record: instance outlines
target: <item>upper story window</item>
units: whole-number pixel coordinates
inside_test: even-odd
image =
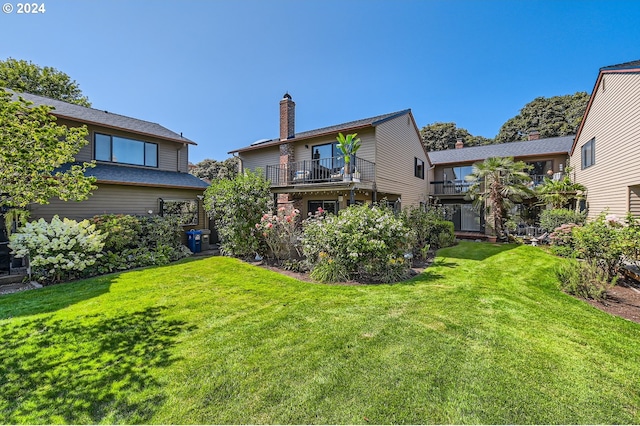
[[[582,169],[587,168],[595,164],[595,138],[593,138],[583,145],[581,149],[582,165]]]
[[[95,159],[99,161],[104,161],[127,164],[154,167],[158,167],[158,144],[146,142],[121,137],[95,133],[94,137],[95,147]]]
[[[340,151],[337,147],[338,143],[327,143],[329,144],[317,145],[312,147],[313,152],[312,155],[313,160],[319,161],[317,162],[324,167],[331,169],[338,169],[344,165],[344,160]]]
[[[455,182],[460,181],[465,181],[466,176],[473,174],[473,168],[472,164],[467,166],[446,167],[443,172],[443,180],[446,182],[451,181]]]
[[[416,158],[414,158],[414,176],[419,178],[424,179],[424,161],[420,159]]]

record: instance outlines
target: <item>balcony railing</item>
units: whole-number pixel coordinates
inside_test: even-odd
[[[370,162],[361,158],[354,157],[349,164],[347,169],[350,173],[345,173],[344,159],[341,157],[331,157],[312,160],[305,160],[286,164],[268,165],[266,168],[266,178],[270,181],[272,186],[284,186],[333,182],[373,182],[375,179],[375,163]]]
[[[462,180],[450,180],[448,181],[436,181],[432,182],[432,194],[437,195],[464,195],[469,189],[473,182]],[[531,181],[529,186],[532,188],[538,187],[544,183],[544,178],[550,178],[557,180],[561,178],[562,174],[560,173],[556,173],[551,177],[547,175],[531,175]]]

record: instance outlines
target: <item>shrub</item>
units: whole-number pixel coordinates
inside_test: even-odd
[[[415,233],[399,218],[389,208],[377,205],[372,206],[360,205],[341,210],[338,215],[317,215],[305,221],[303,226],[302,247],[311,271],[311,277],[323,281],[336,281],[348,279],[355,279],[367,281],[396,281],[407,277],[411,265],[405,254],[412,249],[415,242]]]
[[[617,276],[610,281],[607,273],[602,270],[595,261],[590,260],[581,262],[574,260],[561,265],[556,271],[556,275],[560,282],[560,288],[567,293],[586,298],[601,300],[605,298],[608,290],[616,284]]]
[[[295,209],[287,214],[285,207],[280,207],[275,215],[271,212],[263,214],[259,222],[255,226],[259,234],[268,247],[269,251],[267,254],[272,254],[277,260],[291,259],[292,248],[298,250],[298,238],[300,234],[300,229],[298,225],[299,210]]]
[[[101,255],[106,235],[97,230],[87,219],[80,222],[68,219],[60,220],[58,216],[54,216],[49,224],[43,219],[26,224],[10,237],[10,246],[13,250],[16,257],[29,256],[33,277],[43,283],[51,283],[74,278],[89,266],[94,264]]]
[[[578,227],[573,230],[573,239],[575,251],[579,257],[596,264],[606,276],[611,278],[615,276],[623,260],[624,246],[623,240],[624,236],[623,230],[625,225],[616,216],[602,213],[593,221],[588,223],[582,227]]]
[[[581,213],[568,209],[551,209],[545,210],[540,214],[540,226],[546,230],[551,232],[562,225],[571,223],[581,225],[585,223],[586,217],[586,213]]]
[[[225,255],[240,256],[245,256],[255,253],[260,245],[256,233],[255,224],[260,222],[262,213],[271,209],[273,203],[270,188],[270,184],[262,175],[260,171],[253,173],[248,171],[243,174],[239,174],[232,180],[223,179],[215,180],[205,192],[205,207],[215,223],[221,242],[221,250]]]
[[[108,233],[103,250],[103,256],[91,267],[86,270],[84,275],[89,276],[147,266],[162,265],[188,256],[192,253],[182,243],[183,228],[179,224],[179,218],[172,216],[163,217],[157,216],[153,217],[107,214],[93,217],[91,220],[97,228],[104,233]]]
[[[405,222],[414,232],[416,236],[416,244],[413,250],[414,255],[422,256],[425,252],[424,248],[429,247],[432,249],[437,249],[453,245],[455,241],[454,226],[453,222],[447,221],[442,219],[443,215],[440,211],[432,209],[426,210],[415,207],[403,210],[402,217]]]
[[[575,257],[575,243],[573,237],[573,229],[579,226],[573,223],[564,224],[554,229],[554,231],[549,236],[551,243],[550,249],[553,254],[565,257]]]
[[[628,213],[627,220],[628,226],[622,229],[622,249],[625,260],[640,268],[640,224],[636,218],[632,215]]]

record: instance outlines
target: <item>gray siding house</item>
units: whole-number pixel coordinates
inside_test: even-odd
[[[586,186],[587,190],[586,198],[588,217],[592,219],[606,210],[622,218],[629,212],[640,218],[640,60],[606,67],[600,69],[586,110],[571,150],[571,164],[574,170],[574,180]]]
[[[169,202],[178,201],[188,205],[193,213],[191,223],[185,225],[191,228],[208,229],[208,221],[201,202],[202,195],[208,184],[188,173],[188,149],[194,142],[158,124],[108,112],[25,93],[14,94],[14,98],[21,97],[35,105],[48,105],[54,108],[51,112],[57,119],[57,123],[70,127],[87,126],[89,143],[80,150],[75,159],[79,162],[96,161],[96,167],[88,170],[86,174],[97,178],[97,188],[87,200],[79,202],[52,199],[47,205],[33,205],[29,207],[32,219],[44,218],[49,221],[54,215],[80,220],[104,213],[146,215],[164,215]]]
[[[386,202],[397,208],[425,203],[428,199],[428,159],[410,109],[302,132],[295,132],[295,103],[286,93],[280,103],[280,137],[257,142],[230,152],[240,158],[241,170],[261,170],[269,180],[278,204],[298,208],[304,216],[320,207],[335,212],[353,203]],[[346,134],[356,133],[361,140],[361,148],[347,168],[337,147],[336,138],[339,132]]]

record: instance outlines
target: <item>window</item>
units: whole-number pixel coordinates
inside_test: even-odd
[[[414,158],[414,175],[419,178],[424,179],[424,161],[420,159],[416,158]]]
[[[312,158],[321,166],[335,172],[340,170],[340,168],[344,166],[344,160],[340,151],[337,147],[338,143],[328,143],[330,144],[316,145],[312,147]]]
[[[317,201],[308,201],[308,212],[313,214],[317,212],[318,208],[322,208],[325,211],[329,213],[336,214],[338,213],[338,205],[337,201],[324,201],[321,200]]]
[[[157,144],[120,137],[96,133],[94,137],[95,149],[95,159],[99,161],[104,161],[152,167],[157,167],[158,163],[158,148]]]
[[[593,138],[583,145],[581,149],[582,159],[582,169],[585,169],[595,164],[595,138]]]
[[[160,199],[160,215],[164,217],[175,216],[179,217],[181,225],[198,225],[198,200],[168,200]]]

